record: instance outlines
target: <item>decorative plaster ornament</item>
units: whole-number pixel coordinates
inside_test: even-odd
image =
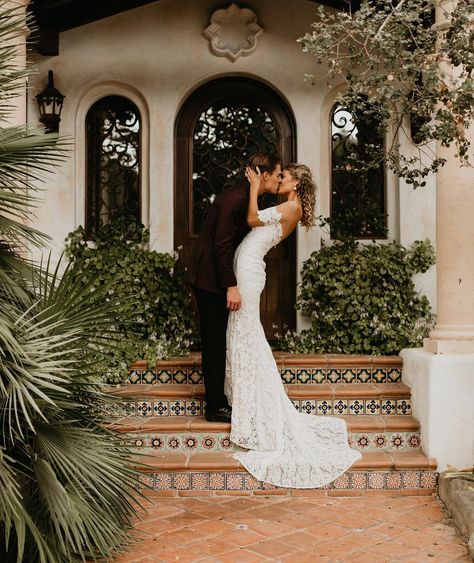
[[[234,2],[226,9],[220,9],[215,11],[211,18],[211,23],[204,31],[204,36],[209,40],[211,51],[217,56],[224,56],[233,62],[241,56],[245,56],[251,54],[255,49],[257,44],[256,39],[264,30],[257,24],[257,16],[252,10],[245,8],[239,8]]]

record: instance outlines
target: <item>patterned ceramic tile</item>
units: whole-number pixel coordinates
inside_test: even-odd
[[[403,415],[407,415],[412,413],[411,404],[411,400],[407,399],[403,399],[401,400],[397,400],[397,414]]]
[[[205,402],[201,400],[193,400],[191,401],[186,401],[185,404],[185,411],[187,416],[199,416],[203,414],[204,412],[204,408]]]
[[[141,374],[135,370],[131,370],[128,375],[128,382],[132,384],[137,384],[140,380],[141,378]]]
[[[159,437],[152,437],[149,441],[149,445],[154,449],[161,449],[165,446],[165,442],[163,438],[158,436]]]
[[[376,434],[373,439],[373,443],[376,449],[384,449],[388,446],[387,445],[389,442],[386,435],[382,434]]]
[[[181,401],[178,400],[174,401],[170,401],[169,406],[169,411],[171,416],[185,416],[186,414],[186,406],[185,401]]]
[[[185,436],[183,439],[183,444],[186,450],[194,450],[198,448],[199,446],[199,440],[194,436]]]
[[[419,449],[421,446],[421,437],[419,433],[412,433],[414,434],[409,434],[406,441],[407,444],[410,449]]]
[[[166,370],[158,370],[156,374],[156,381],[160,383],[165,384],[169,383],[173,380],[172,379],[171,373]]]
[[[209,473],[191,473],[191,490],[209,490]]]
[[[244,490],[248,491],[257,490],[261,488],[261,484],[260,483],[253,475],[247,474],[244,477]]]
[[[260,482],[251,475],[245,472],[207,472],[203,471],[194,473],[170,473],[160,472],[145,477],[145,485],[161,490],[171,489],[178,490],[220,490],[239,491],[272,490],[281,488],[267,483]],[[436,489],[438,476],[437,472],[425,472],[421,471],[401,472],[394,471],[390,472],[349,472],[345,473],[332,482],[323,487],[324,490],[388,490],[421,488],[430,489]]]
[[[365,450],[369,448],[371,443],[370,437],[366,434],[359,434],[355,440],[356,446],[357,444],[357,449],[361,450]]]
[[[371,381],[372,376],[371,369],[369,368],[364,368],[360,369],[354,370],[356,378],[356,381],[360,383],[366,383]]]
[[[317,414],[320,415],[328,414],[332,414],[332,401],[324,400],[318,400],[317,403]]]
[[[202,383],[202,373],[198,370],[190,370],[187,375],[188,379],[188,383],[196,384],[201,383]]]
[[[226,476],[226,490],[244,490],[244,475],[242,474],[237,473],[233,474],[229,472]]]
[[[349,401],[340,399],[341,400],[334,400],[333,403],[333,413],[336,415],[345,415],[349,414],[349,407],[348,402]]]
[[[313,369],[312,372],[312,382],[318,384],[325,383],[327,380],[326,375],[326,371],[322,369]]]
[[[143,401],[138,404],[138,406],[137,410],[139,415],[146,416],[152,416],[153,414],[153,402],[151,401]]]
[[[365,413],[365,405],[363,400],[359,400],[355,399],[357,400],[350,400],[348,401],[349,407],[349,414],[354,415],[364,415]]]
[[[164,433],[147,434],[143,433],[137,434],[129,434],[125,436],[124,443],[136,449],[145,450],[180,451],[186,452],[193,451],[225,451],[232,452],[241,449],[232,443],[228,433],[188,433],[181,435],[171,435]],[[349,446],[362,451],[371,450],[397,451],[420,450],[421,446],[421,437],[419,433],[400,433],[348,432]]]
[[[316,401],[314,400],[302,400],[301,402],[300,400],[299,411],[307,414],[311,414],[315,413],[317,407],[316,405]]]
[[[437,488],[438,484],[438,474],[435,472],[421,472],[420,477],[420,484],[421,488],[427,488],[431,489],[433,488]]]
[[[381,407],[381,401],[377,399],[371,399],[365,401],[365,414],[368,415],[377,415],[380,413]]]
[[[173,488],[179,490],[189,490],[191,487],[191,474],[189,473],[177,473],[173,475]]]
[[[382,383],[386,381],[386,373],[384,369],[378,368],[373,368],[372,371],[371,378],[372,376],[372,381],[378,383]]]
[[[216,445],[218,440],[215,436],[211,435],[207,435],[202,438],[201,443],[204,449],[208,450],[212,450],[216,448]]]
[[[353,472],[355,473],[350,473],[350,488],[355,489],[366,489],[367,487],[367,473],[357,473]]]
[[[368,488],[371,489],[384,489],[385,487],[385,473],[381,472],[371,472],[373,473],[368,473]]]
[[[156,473],[155,476],[155,480],[154,485],[155,489],[162,490],[167,490],[172,488],[172,474],[168,473]]]
[[[156,416],[168,416],[170,412],[169,403],[169,401],[155,401],[153,405],[153,410],[152,414]]]
[[[307,383],[311,381],[311,374],[309,370],[304,369],[300,369],[297,373],[296,378],[298,383],[306,384]]]
[[[284,382],[287,383],[295,383],[296,381],[296,375],[293,369],[285,369],[281,371],[281,376]]]
[[[405,441],[405,436],[401,433],[393,433],[390,439],[391,446],[395,449],[403,449],[405,445],[406,439]]]
[[[331,369],[326,370],[327,382],[334,383],[336,383],[341,382],[342,378],[341,371],[342,370],[333,368]]]
[[[345,383],[352,383],[356,381],[356,372],[357,371],[352,368],[347,368],[349,369],[341,369],[341,380]]]
[[[170,450],[179,450],[179,449],[181,445],[181,440],[179,436],[170,436],[167,441],[167,445]]]
[[[402,478],[403,488],[419,488],[420,486],[420,472],[418,471],[413,471],[409,472],[402,472]]]
[[[400,382],[401,380],[401,369],[399,368],[390,368],[386,369],[386,381],[389,382]]]
[[[396,400],[388,399],[382,399],[381,402],[381,414],[386,415],[395,414],[397,410],[397,402]]]
[[[340,476],[332,482],[332,485],[334,489],[348,489],[350,484],[350,480],[349,475],[347,472]]]
[[[313,384],[332,383],[350,383],[357,382],[361,383],[372,382],[401,382],[401,368],[357,368],[353,367],[345,368],[313,368],[297,367],[280,369],[282,380],[287,383]],[[129,383],[136,384],[170,383],[177,384],[187,383],[192,384],[202,383],[202,374],[201,369],[158,369],[130,370],[127,379]]]
[[[225,490],[225,473],[210,473],[209,476],[209,489],[212,490]]]

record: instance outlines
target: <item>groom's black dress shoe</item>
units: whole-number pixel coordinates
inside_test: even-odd
[[[231,414],[232,412],[231,407],[226,406],[212,411],[206,410],[205,415],[206,420],[210,422],[226,422],[231,423]]]

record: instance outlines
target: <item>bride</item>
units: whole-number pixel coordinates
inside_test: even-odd
[[[260,321],[260,296],[266,280],[264,257],[269,250],[291,234],[299,222],[308,228],[314,225],[315,186],[309,168],[299,164],[289,164],[283,171],[279,192],[287,196],[287,201],[275,207],[259,210],[257,200],[261,179],[260,171],[247,168],[246,175],[250,183],[250,192],[247,222],[252,228],[236,250],[234,258],[234,269],[242,301],[240,310],[230,312],[227,330],[227,350],[225,391],[232,409],[231,441],[248,451],[239,451],[234,455],[249,472],[259,480],[279,486],[293,488],[312,488],[321,487],[332,481],[348,469],[362,455],[349,447],[345,422],[338,418],[298,413],[286,393],[277,366]]]

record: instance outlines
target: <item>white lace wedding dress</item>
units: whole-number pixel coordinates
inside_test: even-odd
[[[279,486],[293,488],[312,488],[321,487],[332,481],[344,472],[361,456],[359,452],[349,448],[345,421],[338,418],[305,414],[297,411],[286,394],[281,377],[260,321],[260,295],[266,282],[264,257],[271,248],[280,242],[282,235],[281,214],[273,207],[258,212],[258,217],[265,225],[251,229],[237,249],[234,259],[234,269],[243,303],[238,311],[230,313],[227,331],[227,353],[225,391],[232,408],[231,441],[249,451],[236,452],[235,456],[251,474],[259,480]]]

